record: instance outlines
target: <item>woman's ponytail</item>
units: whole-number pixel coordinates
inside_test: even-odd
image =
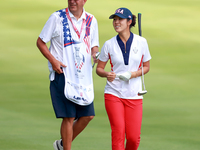
[[[130,26],[130,28],[135,27],[136,21],[136,16],[134,15],[132,15],[132,22]]]

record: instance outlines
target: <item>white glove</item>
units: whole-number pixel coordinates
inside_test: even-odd
[[[119,79],[123,80],[124,81],[128,81],[131,77],[131,72],[129,71],[126,72],[120,75],[118,75]]]

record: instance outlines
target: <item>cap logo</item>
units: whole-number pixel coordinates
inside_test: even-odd
[[[115,13],[119,13],[123,14],[124,10],[123,9],[121,10],[122,9],[117,9]]]

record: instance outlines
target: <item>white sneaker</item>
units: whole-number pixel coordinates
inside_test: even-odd
[[[61,145],[61,141],[62,139],[58,140],[56,140],[53,144],[54,150],[63,150],[63,146]]]

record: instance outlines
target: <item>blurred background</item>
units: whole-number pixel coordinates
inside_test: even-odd
[[[86,11],[94,15],[98,21],[99,30],[100,50],[105,41],[117,35],[112,26],[112,20],[107,19],[118,7],[126,7],[130,9],[133,14],[142,13],[142,35],[147,39],[152,59],[150,62],[150,71],[145,77],[145,83],[148,93],[144,96],[143,107],[144,108],[140,150],[199,150],[200,146],[200,93],[199,89],[200,65],[200,18],[200,0],[194,0],[126,0],[87,0],[85,7]],[[36,46],[36,41],[41,31],[49,16],[54,12],[60,9],[67,7],[67,0],[4,0],[0,0],[0,108],[0,149],[5,150],[36,150],[40,149],[47,150],[53,150],[53,141],[60,138],[60,132],[59,134],[61,120],[55,118],[50,98],[47,61],[38,50]],[[93,70],[94,78],[95,97],[94,104],[95,104],[96,116],[87,127],[73,143],[72,150],[111,150],[111,145],[110,126],[104,106],[104,87],[107,79],[96,76],[95,69]],[[133,33],[138,34],[138,26],[132,29]],[[109,65],[106,69],[110,69]]]

